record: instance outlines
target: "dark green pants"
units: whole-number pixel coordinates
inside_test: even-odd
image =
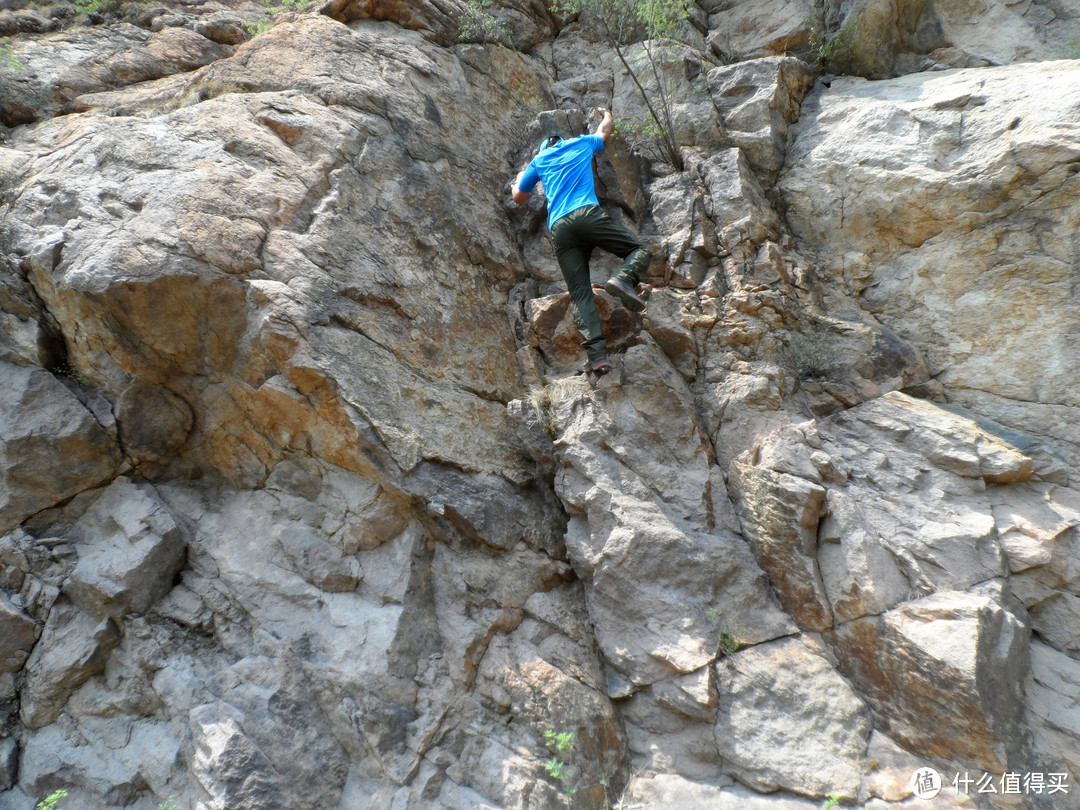
[[[571,312],[575,325],[585,338],[582,344],[590,361],[606,357],[606,344],[603,336],[601,320],[595,302],[590,283],[589,260],[594,248],[599,247],[624,259],[622,266],[614,276],[634,287],[647,270],[651,260],[651,254],[634,234],[611,219],[599,206],[589,205],[577,209],[557,220],[550,228],[556,256],[571,297]]]

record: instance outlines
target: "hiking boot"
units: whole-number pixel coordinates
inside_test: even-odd
[[[585,370],[586,374],[592,374],[598,378],[605,375],[613,370],[613,366],[607,358],[600,358],[600,359],[588,361],[585,366]]]
[[[616,277],[610,277],[604,286],[605,290],[620,300],[625,307],[634,312],[642,312],[646,307],[646,301],[636,294],[633,286],[622,280]]]

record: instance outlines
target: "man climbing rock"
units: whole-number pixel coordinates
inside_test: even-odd
[[[601,119],[594,133],[567,140],[552,136],[545,139],[539,152],[515,180],[512,186],[513,201],[518,204],[523,203],[539,181],[543,186],[548,208],[548,224],[557,258],[571,297],[571,313],[576,326],[584,338],[582,345],[588,356],[586,371],[601,376],[611,370],[600,318],[591,288],[589,268],[589,259],[594,248],[599,247],[624,259],[622,266],[604,285],[606,290],[617,298],[630,310],[640,313],[647,304],[634,290],[651,262],[651,254],[635,235],[616,222],[598,206],[592,170],[592,155],[604,148],[604,144],[613,131],[613,121],[609,110],[599,109]]]

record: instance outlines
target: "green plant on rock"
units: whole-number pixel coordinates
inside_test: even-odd
[[[90,14],[99,11],[109,4],[110,0],[75,0],[75,6],[78,13],[83,14]]]
[[[509,26],[499,20],[494,12],[495,4],[489,0],[468,0],[465,6],[457,15],[457,20],[459,27],[459,39],[464,42],[494,43],[507,45],[511,43],[512,32]]]
[[[832,810],[840,803],[840,798],[835,794],[831,794],[826,799],[822,806],[822,810]]]
[[[177,810],[177,800],[175,796],[170,796],[166,801],[162,802],[158,805],[159,810]]]
[[[0,65],[8,69],[15,71],[21,70],[24,66],[22,62],[15,56],[11,48],[9,38],[5,37],[0,38]]]
[[[553,753],[552,757],[543,764],[548,775],[559,782],[562,792],[567,795],[573,795],[577,793],[577,788],[568,783],[570,776],[568,769],[576,737],[575,732],[557,732],[553,729],[546,729],[544,733],[545,742]]]
[[[244,23],[245,28],[252,38],[261,35],[273,27],[274,19],[278,15],[288,11],[300,11],[308,4],[308,0],[264,0],[265,9],[264,16],[257,21]]]
[[[59,801],[63,798],[68,796],[68,791],[61,789],[55,791],[37,804],[35,810],[59,810]]]
[[[719,639],[719,654],[723,657],[733,654],[740,648],[740,642],[733,636],[725,632],[721,632]]]

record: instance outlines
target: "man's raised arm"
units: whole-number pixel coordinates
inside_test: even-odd
[[[525,202],[530,192],[521,191],[520,186],[525,171],[524,170],[518,174],[511,187],[512,197],[514,203],[519,205]]]
[[[610,111],[604,108],[598,108],[597,112],[601,114],[602,118],[598,124],[594,134],[602,138],[605,142],[613,131],[613,120]]]

